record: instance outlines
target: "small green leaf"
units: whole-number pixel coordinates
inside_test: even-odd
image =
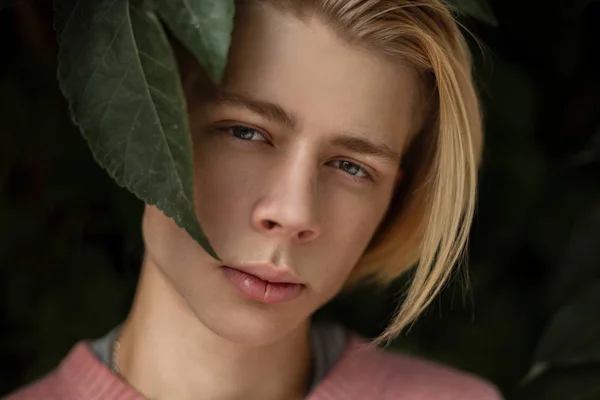
[[[480,21],[488,24],[495,27],[498,26],[498,22],[487,1],[488,0],[450,0],[457,8],[459,10],[466,15],[468,15]]]
[[[119,185],[124,186],[148,204],[155,205],[182,227],[214,257],[216,256],[201,229],[194,211],[193,194],[193,170],[192,147],[182,89],[173,54],[165,34],[156,16],[149,10],[139,8],[126,0],[55,0],[55,26],[59,34],[59,59],[58,72],[59,84],[70,105],[73,119],[80,128],[97,161]]]
[[[547,329],[543,336],[535,358],[536,363],[544,363],[550,365],[569,365],[596,362],[600,362],[600,320],[598,310],[600,303],[600,281],[588,286],[569,304],[559,311]]]
[[[154,0],[154,5],[158,14],[166,23],[175,35],[206,69],[215,82],[220,82],[226,64],[233,28],[234,8],[234,0]]]

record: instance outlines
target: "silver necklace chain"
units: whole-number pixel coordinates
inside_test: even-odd
[[[118,375],[120,374],[119,367],[119,359],[120,343],[118,339],[116,339],[113,344],[112,349],[111,369],[112,369],[114,373]]]

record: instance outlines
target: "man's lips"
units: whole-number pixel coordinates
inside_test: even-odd
[[[253,263],[247,262],[248,263],[226,265],[226,267],[232,268],[261,279],[264,281],[271,283],[279,283],[302,284],[302,282],[288,267],[284,266],[279,267],[269,263],[261,263],[257,262]]]
[[[246,265],[241,269],[225,266],[222,267],[223,274],[232,285],[242,294],[249,299],[270,304],[274,304],[292,300],[300,296],[305,287],[298,279],[290,273],[284,270],[279,270],[269,267],[258,266],[250,267]],[[253,271],[254,273],[248,271]]]

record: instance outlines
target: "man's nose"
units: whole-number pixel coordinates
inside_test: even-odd
[[[299,160],[289,160],[285,165],[277,166],[274,173],[269,177],[262,197],[258,199],[253,208],[252,215],[252,224],[255,230],[266,235],[277,237],[299,243],[306,243],[314,240],[320,235],[320,224],[318,220],[317,181],[316,177],[317,169],[311,166],[308,160],[297,159]]]

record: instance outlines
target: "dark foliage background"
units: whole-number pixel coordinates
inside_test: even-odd
[[[485,104],[486,140],[478,214],[472,234],[468,267],[471,283],[467,293],[458,275],[430,310],[393,346],[477,373],[496,383],[508,398],[547,399],[600,399],[600,239],[600,2],[588,0],[493,0],[490,5],[498,22],[497,27],[471,19],[463,21],[486,46],[483,53],[473,41],[480,91]],[[71,125],[67,106],[56,85],[56,38],[51,27],[51,4],[47,1],[22,1],[14,8],[0,10],[0,395],[51,370],[78,339],[100,336],[125,317],[133,293],[142,250],[139,229],[142,204],[118,186],[97,166],[77,129]],[[365,288],[339,298],[321,312],[368,336],[378,335],[394,308],[393,300],[404,281],[384,291]]]

